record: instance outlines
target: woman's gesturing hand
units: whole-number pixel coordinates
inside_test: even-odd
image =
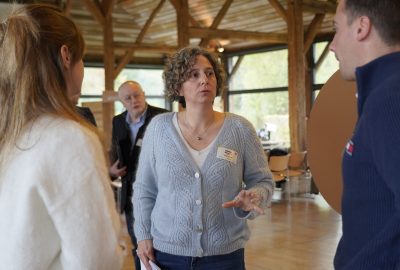
[[[239,192],[239,193],[233,200],[223,203],[222,207],[226,208],[235,207],[240,208],[245,211],[254,211],[258,213],[259,214],[264,214],[264,211],[260,206],[262,198],[261,198],[260,194],[257,193],[252,191],[247,190],[243,190]]]

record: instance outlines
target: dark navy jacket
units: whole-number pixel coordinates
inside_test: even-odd
[[[342,210],[343,234],[338,247],[334,261],[335,269],[340,270],[355,270],[359,269],[368,270],[390,270],[400,269],[400,109],[400,52],[383,56],[361,67],[357,68],[356,73],[358,92],[358,113],[359,117],[353,134],[343,154],[343,183]]]
[[[125,211],[132,211],[132,204],[131,200],[132,196],[132,185],[135,180],[135,175],[138,163],[141,146],[138,140],[142,140],[146,129],[152,118],[158,114],[167,112],[167,110],[149,105],[147,105],[147,110],[144,123],[140,128],[137,134],[135,142],[131,142],[129,125],[126,122],[127,111],[124,112],[118,115],[113,118],[112,138],[112,142],[110,154],[110,163],[112,164],[119,158],[121,166],[127,166],[127,174],[122,179],[122,183],[120,203],[120,209],[122,213]]]

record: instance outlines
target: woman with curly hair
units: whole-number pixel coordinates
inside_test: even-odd
[[[138,242],[138,255],[147,269],[151,269],[149,260],[153,261],[163,269],[183,270],[198,269],[241,270],[245,269],[244,256],[244,246],[249,237],[249,231],[246,220],[262,214],[272,195],[273,185],[261,144],[252,125],[242,117],[233,114],[217,112],[213,108],[214,98],[223,91],[225,84],[225,74],[218,59],[212,54],[198,47],[187,47],[179,51],[169,59],[163,74],[166,96],[171,100],[178,100],[187,108],[179,113],[168,113],[154,117],[147,130],[142,146],[142,150],[134,188],[134,208],[135,222],[134,227]]]
[[[70,99],[80,93],[83,77],[83,66],[84,40],[76,25],[59,10],[53,6],[36,4],[23,6],[13,11],[0,25],[0,209],[0,269],[24,270],[67,269],[92,269],[101,270],[120,269],[122,258],[118,241],[120,224],[109,182],[108,173],[102,148],[94,127],[78,115]]]

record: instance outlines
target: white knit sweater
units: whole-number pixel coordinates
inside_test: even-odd
[[[108,179],[108,175],[102,148],[95,134],[75,122],[50,116],[44,116],[35,121],[33,125],[27,128],[17,146],[12,152],[0,176],[0,270],[11,270],[82,269],[105,270],[120,269],[122,259],[118,241],[120,225]]]
[[[134,190],[135,233],[138,240],[153,239],[154,247],[158,250],[175,255],[199,257],[213,255],[227,254],[243,247],[250,235],[246,219],[254,215],[242,211],[222,208],[222,203],[234,199],[245,184],[246,188],[259,192],[263,199],[264,206],[270,200],[273,188],[273,182],[261,144],[252,125],[245,119],[237,115],[226,113],[226,117],[222,128],[201,168],[197,166],[174,126],[172,122],[173,113],[165,113],[154,118],[148,127],[143,141]]]

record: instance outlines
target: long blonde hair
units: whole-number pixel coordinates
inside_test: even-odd
[[[63,64],[61,56],[61,46],[66,45],[71,53],[73,65],[83,58],[84,48],[84,41],[81,33],[73,22],[54,6],[39,4],[33,4],[24,6],[11,12],[4,22],[0,22],[0,150],[0,168],[7,156],[9,150],[13,148],[21,133],[28,123],[45,114],[52,114],[76,121],[85,126],[90,127],[76,112],[67,95],[67,87],[63,72]]]

